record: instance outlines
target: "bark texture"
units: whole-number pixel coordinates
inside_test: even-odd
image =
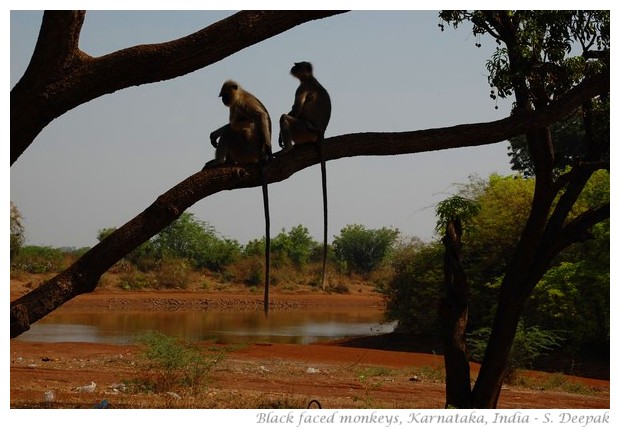
[[[446,371],[446,407],[452,407],[462,409],[472,407],[470,370],[466,342],[466,333],[468,318],[468,309],[469,287],[466,274],[462,262],[461,240],[462,230],[460,219],[451,219],[447,224],[445,234],[442,240],[445,248],[444,259],[444,280],[445,296],[440,304],[439,312],[441,321],[444,347],[444,359]]]

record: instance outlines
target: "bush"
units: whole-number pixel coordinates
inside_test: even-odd
[[[333,244],[335,253],[338,258],[346,263],[349,274],[355,272],[359,274],[368,274],[380,265],[385,259],[392,247],[399,234],[397,229],[384,228],[373,230],[360,225],[355,224],[346,226],[341,230],[340,235],[335,237]]]
[[[138,290],[142,289],[147,288],[157,287],[157,281],[155,277],[154,273],[146,273],[139,271],[134,268],[131,268],[126,272],[121,275],[120,280],[120,288],[126,290]]]
[[[510,382],[515,380],[517,369],[529,369],[539,357],[545,355],[553,349],[558,347],[563,339],[557,333],[534,326],[526,328],[521,321],[518,326],[506,369],[506,380]],[[467,341],[470,357],[477,362],[481,362],[483,358],[491,332],[491,328],[480,328],[469,335]]]
[[[443,290],[443,248],[438,243],[424,244],[418,241],[414,241],[402,245],[394,251],[391,259],[392,277],[381,290],[386,300],[386,319],[398,321],[398,331],[410,333],[434,335],[439,328],[437,305]]]
[[[33,274],[40,274],[52,272],[57,272],[63,270],[64,254],[62,250],[49,247],[33,246],[26,246],[21,249],[19,253],[11,262],[14,269],[27,272]]]
[[[307,228],[301,225],[294,227],[287,233],[284,229],[275,237],[271,240],[271,249],[273,253],[287,259],[300,269],[307,264],[310,259],[317,244],[311,237]]]
[[[192,213],[183,213],[180,217],[158,234],[152,242],[160,258],[169,257],[180,258],[190,260],[196,268],[207,268],[218,272],[238,258],[241,248],[236,240],[225,239],[218,237],[213,227],[206,223],[195,219]]]
[[[190,388],[193,394],[197,394],[206,383],[209,372],[215,365],[223,359],[224,354],[221,352],[208,356],[201,351],[198,346],[158,332],[150,332],[138,337],[138,343],[142,345],[143,349],[140,355],[143,378],[137,381],[147,389],[156,392],[166,392],[176,388]]]
[[[24,233],[23,218],[16,205],[11,201],[10,204],[10,254],[11,260],[16,256],[17,256],[23,245],[25,240]]]
[[[161,288],[169,288],[184,289],[188,286],[191,269],[191,262],[180,258],[165,258],[160,263],[155,276],[157,286]]]

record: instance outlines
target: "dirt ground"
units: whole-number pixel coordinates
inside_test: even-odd
[[[324,408],[444,408],[443,358],[437,355],[376,349],[378,343],[390,341],[390,335],[383,340],[355,341],[355,348],[341,343],[301,345],[273,344],[228,345],[203,343],[204,350],[210,353],[223,352],[223,359],[211,370],[207,385],[196,392],[181,388],[169,392],[153,393],[128,388],[129,381],[138,378],[141,372],[138,346],[84,343],[33,343],[12,339],[10,345],[10,408],[91,408],[103,403],[110,408],[305,408],[312,399],[318,400]],[[562,376],[562,383],[574,388],[552,389],[545,381],[559,376],[540,372],[523,373],[529,387],[505,385],[500,398],[499,408],[579,408],[606,409],[610,407],[609,381]],[[57,311],[94,310],[157,308],[211,308],[219,306],[260,305],[260,296],[231,292],[127,292],[105,289],[72,300]],[[360,288],[358,293],[342,295],[273,292],[274,307],[381,306],[381,297]],[[23,285],[12,285],[11,300],[24,292]],[[96,385],[93,392],[81,391],[80,386]],[[477,372],[477,366],[472,364],[473,378]]]

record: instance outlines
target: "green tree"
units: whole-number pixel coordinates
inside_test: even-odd
[[[345,262],[349,273],[367,274],[379,266],[385,259],[399,235],[399,230],[384,227],[380,229],[370,229],[358,224],[352,225],[348,225],[341,229],[340,234],[334,238],[333,243],[334,250],[336,255],[341,261]]]
[[[511,348],[525,304],[537,284],[558,254],[570,245],[588,239],[593,226],[609,217],[609,202],[570,219],[569,215],[593,172],[602,168],[609,168],[609,161],[605,158],[609,151],[608,140],[598,139],[593,126],[593,103],[591,97],[582,102],[585,149],[579,162],[572,164],[570,169],[558,176],[554,170],[554,142],[548,125],[526,133],[526,143],[535,176],[535,189],[530,211],[516,248],[500,284],[498,302],[491,333],[479,374],[473,389],[463,394],[462,402],[481,408],[495,408],[498,402]],[[544,109],[568,95],[577,84],[601,77],[609,80],[610,28],[609,11],[443,11],[439,17],[455,27],[466,21],[472,23],[474,36],[489,35],[497,42],[497,49],[487,64],[492,97],[506,98],[514,95],[513,114],[523,114]],[[581,46],[581,54],[572,55],[573,45]]]
[[[428,309],[436,308],[440,297],[443,272],[441,268],[442,264],[442,247],[438,242],[424,243],[416,240],[396,247],[391,258],[390,263],[394,273],[390,280],[381,291],[386,301],[385,317],[388,321],[399,321],[396,330],[399,331],[432,336],[438,330],[439,326],[437,313]]]
[[[292,227],[288,233],[283,229],[277,236],[272,239],[271,246],[272,252],[288,259],[298,267],[302,267],[307,264],[315,249],[318,244],[310,235],[308,229],[302,225]]]
[[[161,259],[168,257],[179,258],[190,260],[198,268],[207,268],[218,271],[235,260],[241,251],[241,247],[235,240],[223,239],[217,236],[215,229],[205,222],[196,219],[192,213],[183,213],[180,217],[165,228],[154,238],[153,245]]]
[[[584,157],[587,146],[585,138],[586,138],[583,122],[584,109],[580,108],[568,118],[551,126],[550,130],[554,144],[554,175],[558,175]],[[527,177],[534,177],[534,167],[527,148],[527,143],[524,136],[517,136],[509,140],[510,144],[508,153],[512,169],[520,172]],[[592,125],[596,140],[607,141],[604,145],[609,148],[610,103],[608,98],[601,99],[592,101]],[[608,151],[602,158],[610,159]]]
[[[11,201],[10,204],[10,255],[11,261],[18,254],[24,243],[25,238],[24,233],[23,218],[16,205]]]

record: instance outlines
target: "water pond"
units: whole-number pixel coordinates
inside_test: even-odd
[[[193,341],[213,340],[228,343],[281,343],[304,344],[392,332],[395,325],[382,323],[383,315],[381,309],[363,309],[343,310],[326,309],[316,310],[290,310],[272,311],[267,319],[261,311],[253,310],[229,310],[145,311],[120,311],[70,312],[57,311],[32,325],[30,330],[19,336],[17,340],[39,342],[90,342],[122,344],[135,342],[136,336],[149,331],[156,331]]]

